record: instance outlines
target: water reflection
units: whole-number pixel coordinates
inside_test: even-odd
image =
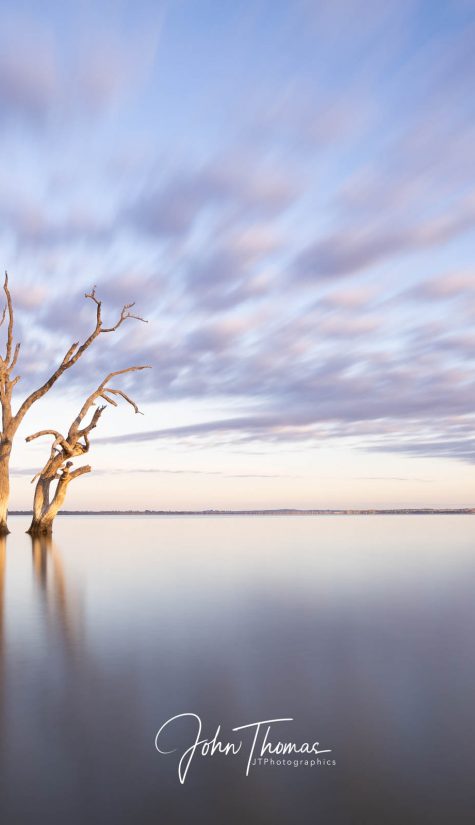
[[[46,615],[52,614],[52,620],[56,623],[61,636],[64,640],[68,651],[73,651],[73,628],[71,618],[69,614],[70,608],[67,596],[65,575],[63,563],[59,549],[51,536],[43,536],[39,537],[31,537],[33,572],[37,593],[44,606]]]
[[[85,822],[189,824],[200,809],[203,821],[215,825],[328,821],[333,825],[467,821],[471,788],[471,745],[465,734],[473,721],[474,658],[471,642],[474,627],[472,534],[469,522],[399,521],[388,534],[387,522],[254,521],[218,522],[63,519],[55,540],[22,536],[18,529],[0,543],[1,821],[17,823]],[[286,768],[257,769],[246,779],[244,761],[202,760],[191,769],[185,786],[179,786],[174,758],[160,758],[153,749],[154,733],[168,717],[187,710],[200,713],[205,734],[273,716],[294,716],[287,738],[305,739],[314,733],[333,750],[338,764],[332,771]]]
[[[2,651],[3,653],[4,631],[4,610],[5,588],[6,557],[6,536],[0,536],[0,667],[3,660]]]
[[[4,729],[4,696],[5,674],[5,589],[6,585],[5,581],[6,571],[6,536],[0,535],[0,725]],[[0,754],[3,752],[0,747]]]

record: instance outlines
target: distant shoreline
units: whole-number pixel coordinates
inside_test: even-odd
[[[64,510],[59,512],[58,516],[77,516],[81,515],[94,516],[146,516],[150,515],[167,516],[318,516],[335,515],[339,516],[346,515],[352,516],[357,515],[475,515],[475,508],[410,508],[358,509],[282,509],[230,510],[145,510],[80,510],[76,511]],[[32,511],[14,510],[8,514],[14,516],[30,516]]]

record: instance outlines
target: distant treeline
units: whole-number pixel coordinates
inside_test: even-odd
[[[213,509],[203,510],[120,510],[82,510],[72,511],[66,510],[60,511],[59,515],[64,516],[93,515],[109,515],[116,516],[129,515],[190,516],[233,516],[237,515],[250,516],[282,516],[288,515],[295,516],[348,515],[462,515],[475,514],[475,508],[417,508],[395,509],[318,509],[306,510],[283,509],[245,510],[217,510]],[[31,510],[10,511],[10,515],[31,515]]]

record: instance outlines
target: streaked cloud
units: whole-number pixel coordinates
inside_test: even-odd
[[[470,95],[475,73],[475,17],[469,3],[431,10],[431,18],[413,3],[371,2],[361,15],[361,3],[344,1],[335,3],[266,5],[266,25],[257,10],[204,9],[198,26],[195,12],[179,4],[164,9],[142,2],[135,9],[60,10],[53,3],[44,14],[6,15],[0,60],[0,112],[3,155],[11,160],[0,169],[0,239],[17,306],[18,330],[23,342],[18,391],[28,389],[68,345],[88,333],[95,313],[82,296],[94,283],[104,301],[104,317],[113,319],[123,304],[133,300],[149,325],[133,324],[97,344],[94,354],[80,362],[62,390],[67,403],[95,384],[114,364],[149,363],[154,367],[145,381],[133,376],[123,381],[153,413],[133,433],[101,430],[95,443],[151,446],[185,444],[205,451],[212,448],[293,450],[343,444],[355,451],[473,462],[475,276],[473,272],[475,121]],[[159,405],[183,411],[176,422],[159,419]],[[386,478],[411,478],[405,469]]]
[[[53,16],[47,21],[46,16],[30,17],[5,13],[0,39],[0,119],[24,121],[34,127],[59,127],[63,118],[104,114],[106,110],[132,91],[136,92],[138,85],[152,68],[157,48],[160,28],[158,21],[150,20],[147,28],[124,31],[123,25],[118,24],[114,31],[106,19],[81,18],[72,13],[66,24]],[[66,45],[65,37],[69,40],[69,49]]]

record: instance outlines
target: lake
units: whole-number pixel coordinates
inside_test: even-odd
[[[59,517],[53,542],[34,542],[24,533],[29,519],[12,516],[9,537],[0,546],[0,699],[1,741],[0,818],[5,824],[94,822],[169,825],[205,822],[211,825],[272,825],[325,822],[331,825],[417,825],[473,822],[473,736],[475,683],[475,520],[469,516],[238,517]],[[309,755],[291,755],[290,764],[254,764],[245,776],[254,728],[233,733],[232,728],[273,719],[294,720],[272,723],[269,742],[320,743],[322,764],[304,765]],[[193,753],[183,785],[177,772],[180,755],[196,740],[197,716],[202,722],[202,738],[212,739],[219,724],[221,743],[243,741],[236,755]],[[185,713],[194,714],[169,723],[160,734],[157,751],[155,737],[166,721]]]

